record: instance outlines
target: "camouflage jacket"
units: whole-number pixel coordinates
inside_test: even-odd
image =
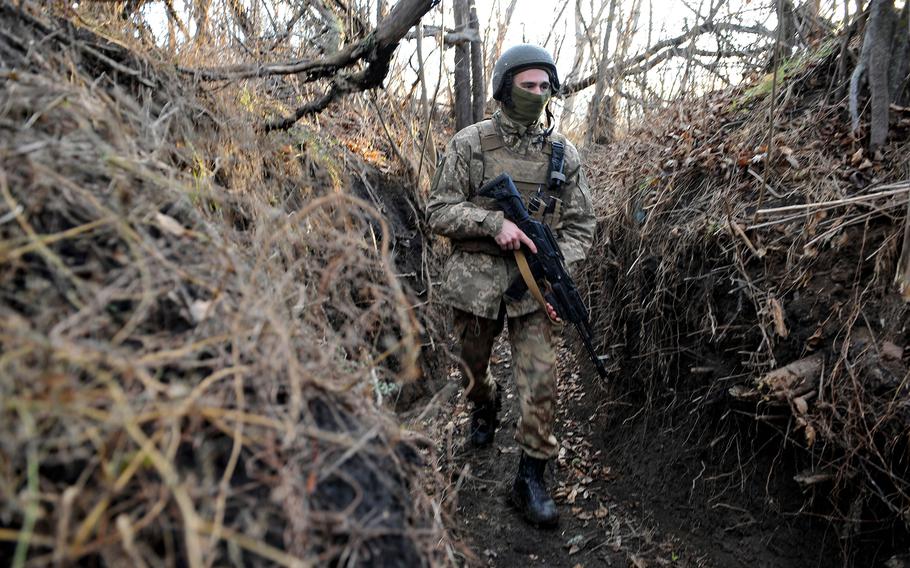
[[[522,126],[498,111],[491,118],[465,128],[452,137],[434,178],[427,207],[427,218],[431,230],[452,239],[452,255],[447,259],[439,292],[441,302],[482,317],[497,318],[503,293],[520,275],[512,251],[500,251],[494,240],[502,226],[504,217],[494,200],[477,196],[478,189],[501,173],[510,173],[526,204],[541,191],[548,195],[546,180],[552,146],[549,139],[543,137],[540,125]],[[563,136],[553,133],[550,138],[565,143],[564,170],[567,179],[562,188],[552,195],[561,200],[560,207],[542,219],[553,229],[569,269],[584,257],[593,240],[595,221],[588,186],[582,171],[578,151]],[[509,317],[528,314],[540,308],[529,292],[518,302],[506,305]]]

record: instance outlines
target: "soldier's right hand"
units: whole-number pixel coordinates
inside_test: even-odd
[[[529,248],[531,252],[536,254],[537,250],[536,246],[530,238],[512,221],[505,219],[502,228],[495,238],[496,243],[504,250],[518,250],[523,243]]]

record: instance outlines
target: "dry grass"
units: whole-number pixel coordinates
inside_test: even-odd
[[[651,410],[676,411],[694,421],[719,408],[718,416],[733,408],[779,430],[781,444],[803,447],[812,467],[797,479],[808,493],[829,501],[846,537],[860,530],[865,521],[910,522],[910,471],[906,457],[910,411],[906,345],[907,310],[893,285],[910,191],[907,136],[910,117],[905,109],[892,112],[892,143],[878,160],[863,154],[864,141],[852,138],[845,104],[831,96],[839,54],[824,45],[820,50],[789,66],[772,102],[769,89],[743,88],[677,104],[609,148],[594,148],[588,157],[599,217],[599,240],[587,264],[589,295],[599,327],[606,331],[604,348],[616,355],[618,389],[643,393]],[[807,374],[782,377],[771,371],[813,355],[822,361]],[[774,127],[769,129],[769,111],[774,113]]]
[[[247,91],[232,85],[203,95],[158,65],[70,25],[22,13],[6,4],[0,6],[0,77],[0,319],[0,549],[16,566],[84,562],[139,565],[361,565],[391,559],[411,565],[448,563],[454,548],[442,524],[447,511],[426,489],[445,485],[423,466],[429,444],[402,430],[376,402],[392,386],[419,374],[420,327],[394,267],[389,229],[374,205],[346,193],[344,175],[303,132],[266,136],[253,131]]]

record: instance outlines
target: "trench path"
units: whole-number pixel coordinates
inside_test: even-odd
[[[502,567],[546,566],[578,568],[605,566],[645,568],[655,566],[712,566],[705,557],[676,538],[663,533],[633,495],[619,495],[612,482],[616,477],[606,450],[593,447],[596,405],[592,405],[576,370],[565,367],[575,356],[561,347],[558,385],[557,436],[560,442],[559,457],[548,466],[546,479],[561,514],[557,529],[538,529],[524,522],[520,514],[509,502],[508,495],[517,467],[520,451],[513,437],[518,414],[517,392],[512,378],[510,350],[504,334],[497,342],[491,361],[491,369],[503,391],[503,406],[494,446],[477,450],[464,442],[469,420],[468,409],[462,396],[456,398],[453,411],[455,426],[455,472],[464,472],[458,495],[457,529],[477,557],[466,561],[468,565]]]

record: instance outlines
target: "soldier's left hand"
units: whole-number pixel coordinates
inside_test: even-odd
[[[551,304],[547,303],[546,306],[547,313],[550,319],[558,323],[562,323],[562,321],[559,317],[556,311]]]

